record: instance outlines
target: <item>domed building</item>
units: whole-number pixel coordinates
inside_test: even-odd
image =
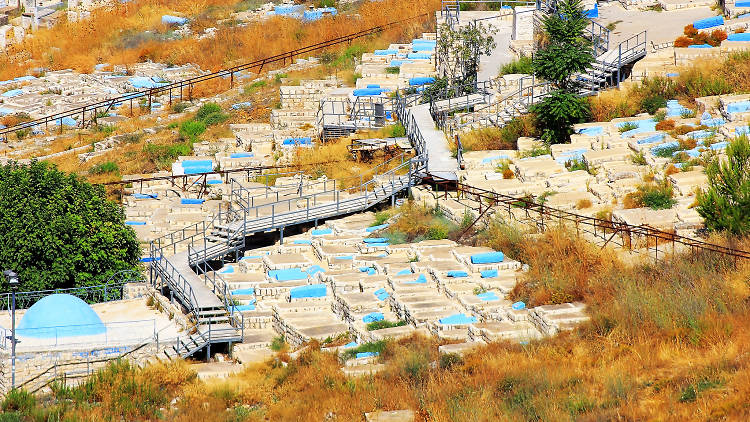
[[[52,294],[38,301],[26,311],[16,329],[18,337],[49,338],[54,338],[97,335],[105,333],[106,329],[100,318],[92,308],[81,299],[68,294]]]

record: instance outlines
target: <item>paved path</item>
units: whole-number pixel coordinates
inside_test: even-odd
[[[455,179],[458,168],[457,160],[453,156],[448,144],[448,140],[445,135],[441,130],[437,129],[430,113],[429,104],[423,104],[409,109],[410,113],[412,114],[425,142],[428,156],[428,171],[431,173],[447,179]]]
[[[500,68],[504,65],[512,62],[514,58],[510,50],[511,33],[507,25],[502,30],[497,32],[493,37],[496,44],[496,47],[490,55],[481,55],[478,73],[478,81],[494,80],[498,75]]]
[[[600,16],[594,21],[606,27],[609,23],[616,23],[615,28],[610,35],[610,49],[630,37],[647,29],[647,37],[649,42],[660,43],[673,41],[682,34],[685,26],[697,20],[717,15],[708,7],[691,8],[679,10],[658,12],[650,11],[625,10],[618,2],[608,4],[600,4],[599,10]]]
[[[185,251],[166,258],[185,279],[194,292],[199,309],[206,308],[222,308],[224,305],[214,293],[206,285],[200,277],[190,267],[188,261],[188,253]]]

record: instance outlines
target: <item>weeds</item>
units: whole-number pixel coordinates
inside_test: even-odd
[[[398,327],[407,325],[405,320],[401,320],[394,322],[389,321],[385,320],[381,320],[379,321],[375,321],[367,324],[366,327],[368,331],[373,331],[388,328]]]

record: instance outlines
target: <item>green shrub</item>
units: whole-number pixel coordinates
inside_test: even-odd
[[[9,391],[2,403],[2,410],[5,412],[17,411],[23,413],[27,413],[36,407],[36,399],[32,394],[23,390],[16,389]]]
[[[111,173],[115,173],[119,172],[119,168],[117,164],[111,161],[107,161],[96,165],[92,167],[88,172],[95,175],[100,174]]]
[[[399,74],[400,72],[400,67],[396,66],[390,66],[385,69],[387,74]]]
[[[666,183],[656,185],[652,184],[639,186],[635,196],[635,199],[638,204],[655,210],[668,209],[672,207],[676,202],[673,198],[673,190],[671,186]]]
[[[276,351],[277,352],[282,350],[287,346],[286,341],[284,336],[278,336],[273,339],[271,344],[270,347],[272,351]]]
[[[371,227],[376,226],[382,225],[383,224],[391,217],[391,213],[388,211],[379,211],[381,212],[376,212],[375,216],[375,220],[371,225]]]
[[[677,146],[670,146],[657,149],[653,152],[654,155],[658,157],[664,158],[668,158],[672,157],[674,153],[681,150],[680,145],[675,145]]]
[[[406,131],[404,126],[400,122],[393,125],[388,128],[389,136],[395,138],[401,137],[405,137],[406,135]]]
[[[195,142],[199,136],[205,132],[206,126],[203,122],[199,121],[190,120],[184,122],[180,125],[179,132],[181,139],[190,141]]]
[[[570,171],[584,170],[588,172],[588,166],[585,162],[585,161],[577,159],[566,161],[565,166],[569,172]]]
[[[379,341],[365,343],[356,347],[350,348],[345,350],[341,355],[341,359],[345,361],[350,359],[355,358],[358,353],[364,353],[371,352],[381,354],[385,348],[387,343],[384,339]]]
[[[192,105],[188,102],[177,102],[179,103],[175,103],[172,107],[172,111],[176,113],[181,113],[191,106]]]
[[[499,76],[510,74],[532,74],[533,72],[532,61],[531,57],[521,56],[520,58],[510,63],[503,65],[499,73]]]
[[[666,111],[662,110],[655,113],[653,119],[656,122],[661,122],[665,120],[666,118]]]
[[[188,142],[183,142],[170,145],[163,145],[148,143],[144,145],[142,150],[146,155],[146,157],[160,169],[166,169],[170,168],[172,163],[180,156],[189,156],[192,152],[192,143]]]
[[[22,139],[23,139],[31,133],[31,130],[27,128],[23,129],[20,129],[15,132],[17,139],[21,140]]]
[[[697,196],[698,206],[697,211],[705,220],[706,227],[710,230],[727,231],[736,235],[742,235],[750,233],[750,141],[744,135],[731,142],[727,148],[727,159],[723,162],[716,157],[706,167],[706,174],[708,178],[708,188],[700,192]]]
[[[636,129],[639,127],[637,123],[631,122],[626,122],[624,123],[618,127],[618,131],[621,133]]]
[[[642,99],[641,104],[641,108],[648,113],[653,115],[661,108],[666,107],[666,99],[659,95],[652,95],[654,96],[649,96]]]
[[[366,327],[368,331],[380,330],[381,329],[397,327],[404,326],[406,325],[406,321],[401,320],[394,322],[389,321],[385,320],[382,320],[368,323]]]
[[[441,369],[448,370],[455,366],[463,363],[463,359],[460,354],[452,353],[444,353],[440,355],[439,365]]]

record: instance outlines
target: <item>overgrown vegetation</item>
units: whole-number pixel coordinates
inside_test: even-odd
[[[670,78],[664,77],[647,78],[640,83],[625,89],[605,91],[590,99],[591,111],[591,118],[596,121],[608,121],[614,118],[632,116],[644,112],[653,112],[656,105],[662,105],[664,99],[677,99],[687,105],[694,104],[694,98],[750,91],[750,51],[733,52],[725,59],[700,62],[690,67],[681,69],[678,75]],[[695,116],[694,110],[688,110],[682,118],[691,118]]]
[[[679,48],[689,47],[691,45],[709,45],[713,47],[717,47],[728,37],[726,31],[719,29],[714,30],[710,32],[700,31],[700,32],[691,24],[684,27],[683,35],[677,38],[674,42],[674,47]]]
[[[590,115],[589,102],[577,93],[581,83],[571,75],[584,71],[594,59],[591,48],[591,42],[583,35],[588,23],[580,0],[563,0],[557,4],[558,12],[543,17],[543,25],[546,37],[546,42],[533,58],[532,64],[535,76],[553,83],[555,89],[541,101],[531,106],[531,111],[536,114],[542,133],[542,139],[548,144],[569,142],[573,124],[585,122]]]
[[[395,244],[418,242],[422,240],[438,240],[450,238],[454,239],[466,229],[474,221],[470,214],[466,214],[460,224],[456,224],[445,216],[439,208],[428,208],[410,201],[399,208],[400,217],[378,236],[388,238],[390,243]]]
[[[107,200],[102,186],[93,186],[78,176],[61,172],[48,163],[32,161],[28,166],[12,162],[0,168],[0,226],[4,235],[0,238],[0,268],[12,269],[19,274],[21,292],[104,284],[117,271],[137,268],[137,263],[142,253],[133,230],[125,225],[125,214],[120,206]],[[1,283],[0,292],[8,291],[7,283]]]
[[[315,340],[294,359],[283,351],[265,362],[246,366],[245,370],[224,380],[199,381],[184,363],[161,364],[140,369],[115,363],[80,387],[54,387],[52,393],[35,401],[18,392],[3,405],[4,411],[22,420],[202,420],[223,421],[254,420],[325,420],[328,414],[340,420],[361,420],[365,412],[408,408],[435,421],[494,420],[596,420],[703,419],[746,420],[748,356],[750,352],[750,336],[744,328],[750,323],[748,279],[750,264],[706,252],[678,256],[658,262],[624,263],[612,248],[602,249],[572,232],[554,229],[532,236],[516,227],[495,219],[480,242],[505,252],[508,257],[529,264],[529,271],[523,273],[510,297],[533,306],[579,300],[586,302],[591,321],[554,337],[525,344],[509,340],[489,343],[463,355],[438,354],[438,338],[412,337],[384,343],[370,343],[338,355],[323,351]],[[341,373],[342,358],[354,357],[357,352],[377,352],[384,369],[374,375],[350,378]],[[742,238],[734,245],[748,250],[748,240]],[[710,241],[725,244],[723,239],[713,237]]]
[[[395,322],[384,320],[376,321],[367,324],[366,327],[368,331],[372,331],[377,330],[389,328],[404,326],[406,325],[406,321],[402,320],[396,321]]]
[[[512,150],[517,149],[517,140],[521,137],[535,137],[539,135],[533,115],[525,115],[514,119],[501,128],[492,127],[476,129],[461,136],[461,140],[464,151],[491,150]]]
[[[521,57],[509,63],[502,66],[499,73],[499,76],[510,74],[533,74],[532,57],[522,56]]]
[[[638,186],[636,191],[631,193],[627,194],[623,200],[623,204],[625,208],[634,208],[647,207],[655,210],[668,209],[672,207],[677,202],[673,197],[673,189],[667,181],[660,183],[645,183]]]
[[[725,161],[716,158],[710,162],[706,169],[709,186],[698,194],[698,212],[705,220],[706,227],[710,230],[726,231],[735,235],[745,235],[750,233],[750,143],[747,137],[743,135],[730,143],[727,148],[727,157]]]

